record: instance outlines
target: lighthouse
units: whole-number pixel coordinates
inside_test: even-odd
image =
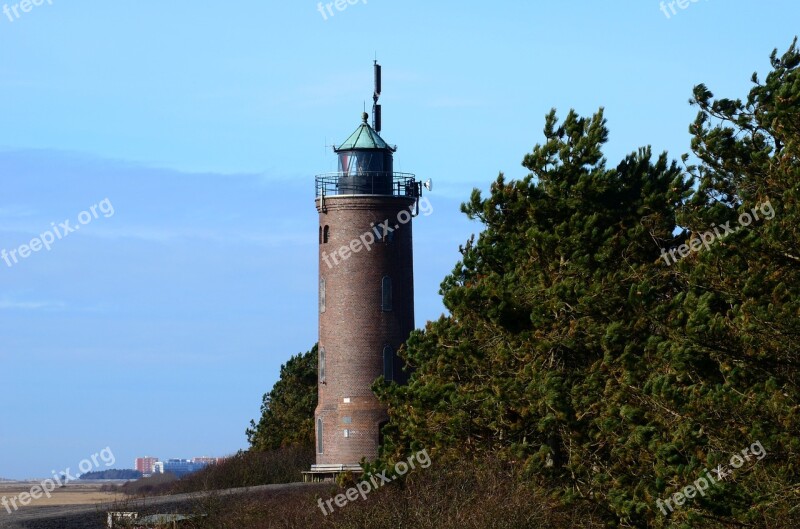
[[[414,328],[413,260],[412,229],[423,187],[412,174],[394,172],[393,161],[396,149],[381,138],[381,105],[377,104],[381,89],[381,67],[376,63],[372,126],[366,111],[354,132],[333,150],[338,158],[338,172],[316,175],[316,207],[319,218],[319,328],[318,405],[315,411],[315,439],[316,463],[308,474],[312,480],[321,480],[346,471],[361,472],[360,460],[377,458],[381,426],[389,419],[385,408],[370,389],[381,375],[386,382],[406,383],[408,376],[397,353]]]

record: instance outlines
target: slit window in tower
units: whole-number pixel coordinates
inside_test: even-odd
[[[382,280],[382,310],[385,312],[392,311],[392,279],[388,276],[384,276]]]
[[[319,309],[320,313],[324,313],[326,310],[326,281],[324,277],[321,277],[319,287]]]
[[[321,383],[325,383],[326,369],[326,355],[324,347],[319,347],[319,378]]]
[[[385,381],[389,382],[393,380],[394,354],[392,347],[388,345],[386,345],[383,350],[383,373]]]
[[[321,418],[317,420],[317,453],[322,454],[323,452],[323,422]]]
[[[325,225],[323,229],[323,231],[322,242],[326,244],[329,242],[329,237],[330,233],[329,226]]]
[[[321,225],[319,228],[319,244],[322,244],[323,238],[323,229]]]

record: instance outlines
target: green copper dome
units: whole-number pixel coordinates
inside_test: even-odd
[[[366,112],[362,114],[362,123],[348,139],[337,148],[333,149],[337,152],[349,150],[362,149],[377,149],[395,151],[396,147],[389,146],[371,126],[367,123],[369,115]]]

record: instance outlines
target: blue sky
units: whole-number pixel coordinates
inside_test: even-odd
[[[745,97],[752,71],[767,72],[772,48],[786,49],[797,31],[797,1],[700,0],[662,13],[658,0],[544,2],[360,1],[324,18],[314,1],[189,2],[49,0],[15,16],[12,2],[1,0],[11,15],[0,13],[0,249],[12,250],[67,219],[75,225],[80,214],[107,198],[114,210],[10,267],[0,260],[0,477],[33,477],[68,468],[108,446],[121,467],[131,467],[135,456],[181,457],[226,455],[246,446],[244,431],[289,356],[309,349],[317,339],[316,282],[317,220],[313,202],[313,175],[336,169],[329,144],[342,141],[358,126],[364,102],[371,102],[373,56],[384,65],[384,139],[399,146],[394,167],[435,181],[431,215],[415,220],[417,326],[443,313],[437,286],[458,260],[458,246],[480,228],[457,211],[474,186],[485,190],[499,172],[522,178],[521,158],[540,140],[544,115],[554,106],[563,117],[571,107],[586,115],[605,107],[611,133],[606,153],[611,163],[644,144],[677,158],[689,148],[688,126],[697,112],[687,104],[693,85],[704,81],[716,95]]]

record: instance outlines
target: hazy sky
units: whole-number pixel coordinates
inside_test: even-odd
[[[25,11],[13,0],[0,15],[0,249],[13,250],[65,222],[81,227],[9,266],[0,259],[0,477],[35,477],[70,468],[107,446],[115,453],[118,468],[132,467],[135,456],[181,457],[226,455],[246,446],[244,431],[286,359],[316,343],[317,219],[314,204],[313,175],[336,169],[329,145],[342,141],[358,126],[364,102],[371,103],[373,57],[384,66],[384,139],[399,146],[394,167],[435,181],[431,215],[415,220],[417,326],[443,313],[437,286],[458,260],[458,245],[480,228],[457,211],[474,186],[485,189],[501,170],[511,177],[525,176],[520,160],[542,137],[543,117],[552,107],[589,114],[604,105],[611,132],[607,155],[611,163],[644,144],[678,157],[689,149],[688,126],[697,112],[687,104],[693,86],[703,81],[717,95],[745,97],[752,71],[767,72],[772,48],[787,49],[798,28],[798,1],[702,0],[660,9],[659,0],[454,2],[360,0],[342,10],[308,1],[189,2],[48,0]]]

